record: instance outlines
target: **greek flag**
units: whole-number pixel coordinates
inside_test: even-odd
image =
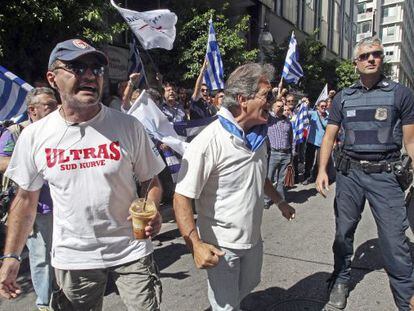
[[[5,67],[0,66],[0,121],[9,120],[14,117],[14,121],[19,122],[23,120],[26,115],[26,106],[23,104],[27,94],[33,87],[21,79],[11,72],[4,68]]]
[[[223,65],[217,42],[213,25],[212,18],[209,21],[209,34],[208,39],[206,56],[205,57],[208,63],[206,70],[204,74],[204,81],[207,85],[210,90],[224,89],[224,80],[223,76],[224,74]]]
[[[132,42],[130,45],[129,66],[128,72],[128,76],[133,73],[140,73],[140,79],[138,82],[136,87],[140,89],[144,89],[145,88],[147,84],[147,80],[145,72],[143,63],[140,56],[136,40],[133,38]]]
[[[304,75],[303,70],[298,60],[299,57],[297,47],[297,43],[294,32],[292,30],[291,40],[290,38],[289,48],[287,53],[283,70],[282,76],[287,83],[293,83],[297,84],[300,78]]]
[[[296,118],[293,123],[294,140],[295,144],[299,144],[305,141],[305,140],[307,136],[307,132],[309,123],[308,116],[308,107],[305,103],[301,103],[296,115]]]

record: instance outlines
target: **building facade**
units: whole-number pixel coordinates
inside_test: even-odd
[[[356,41],[372,36],[377,36],[383,41],[385,56],[385,61],[391,64],[391,79],[398,81],[409,87],[414,88],[414,44],[412,39],[414,36],[414,1],[402,0],[357,0],[357,30]]]
[[[312,35],[316,30],[318,39],[325,45],[325,56],[328,58],[335,58],[350,59],[352,56],[352,50],[354,45],[356,33],[356,25],[354,21],[356,14],[356,9],[355,0],[259,0],[262,6],[259,19],[262,24],[266,22],[276,42],[281,43],[294,30],[299,42],[307,37],[305,36]]]

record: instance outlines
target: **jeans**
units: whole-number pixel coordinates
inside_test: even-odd
[[[53,221],[53,217],[52,213],[45,214],[43,215],[38,213],[35,220],[33,232],[29,237],[26,244],[29,250],[29,261],[33,286],[37,296],[36,303],[37,306],[48,306],[51,298],[53,279],[53,268],[51,265],[51,256],[50,258],[52,241]]]
[[[208,297],[212,311],[234,311],[239,310],[240,301],[246,296],[260,283],[263,257],[263,244],[260,240],[256,245],[249,249],[231,249],[220,247],[226,254],[219,258],[219,262],[217,266],[207,269],[208,277]]]
[[[285,198],[285,192],[284,181],[287,171],[287,167],[291,161],[291,153],[285,153],[272,150],[270,154],[268,169],[267,178],[273,183],[277,182],[277,186],[276,189],[279,193],[284,200]],[[265,197],[265,203],[269,203],[271,198]]]

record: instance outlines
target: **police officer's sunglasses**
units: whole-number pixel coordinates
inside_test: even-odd
[[[104,67],[98,64],[93,64],[91,65],[79,62],[75,62],[71,63],[66,63],[65,66],[57,66],[53,68],[53,70],[60,69],[62,69],[73,74],[77,76],[81,76],[85,74],[88,68],[90,69],[95,76],[103,76],[104,72]]]
[[[370,55],[372,55],[374,59],[382,58],[383,56],[383,51],[379,50],[377,51],[376,51],[360,54],[357,58],[357,60],[361,61],[365,61],[369,59]]]

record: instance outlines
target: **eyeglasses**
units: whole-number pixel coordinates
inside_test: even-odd
[[[201,89],[201,92],[208,92],[208,89]]]
[[[272,92],[270,91],[265,95],[261,96],[257,96],[257,95],[254,97],[258,98],[265,99],[267,103],[273,103],[275,99],[275,98]]]
[[[320,106],[321,109],[327,109],[327,106]]]
[[[82,63],[68,63],[64,65],[66,66],[58,66],[53,69],[54,70],[58,69],[62,69],[73,74],[77,76],[81,76],[85,74],[88,68],[89,69],[90,69],[95,76],[99,76],[99,77],[103,76],[104,72],[104,67],[100,65],[96,64],[90,65]]]
[[[383,57],[383,51],[379,50],[377,51],[376,51],[360,54],[357,58],[358,61],[367,61],[372,54],[373,58],[378,59]]]

